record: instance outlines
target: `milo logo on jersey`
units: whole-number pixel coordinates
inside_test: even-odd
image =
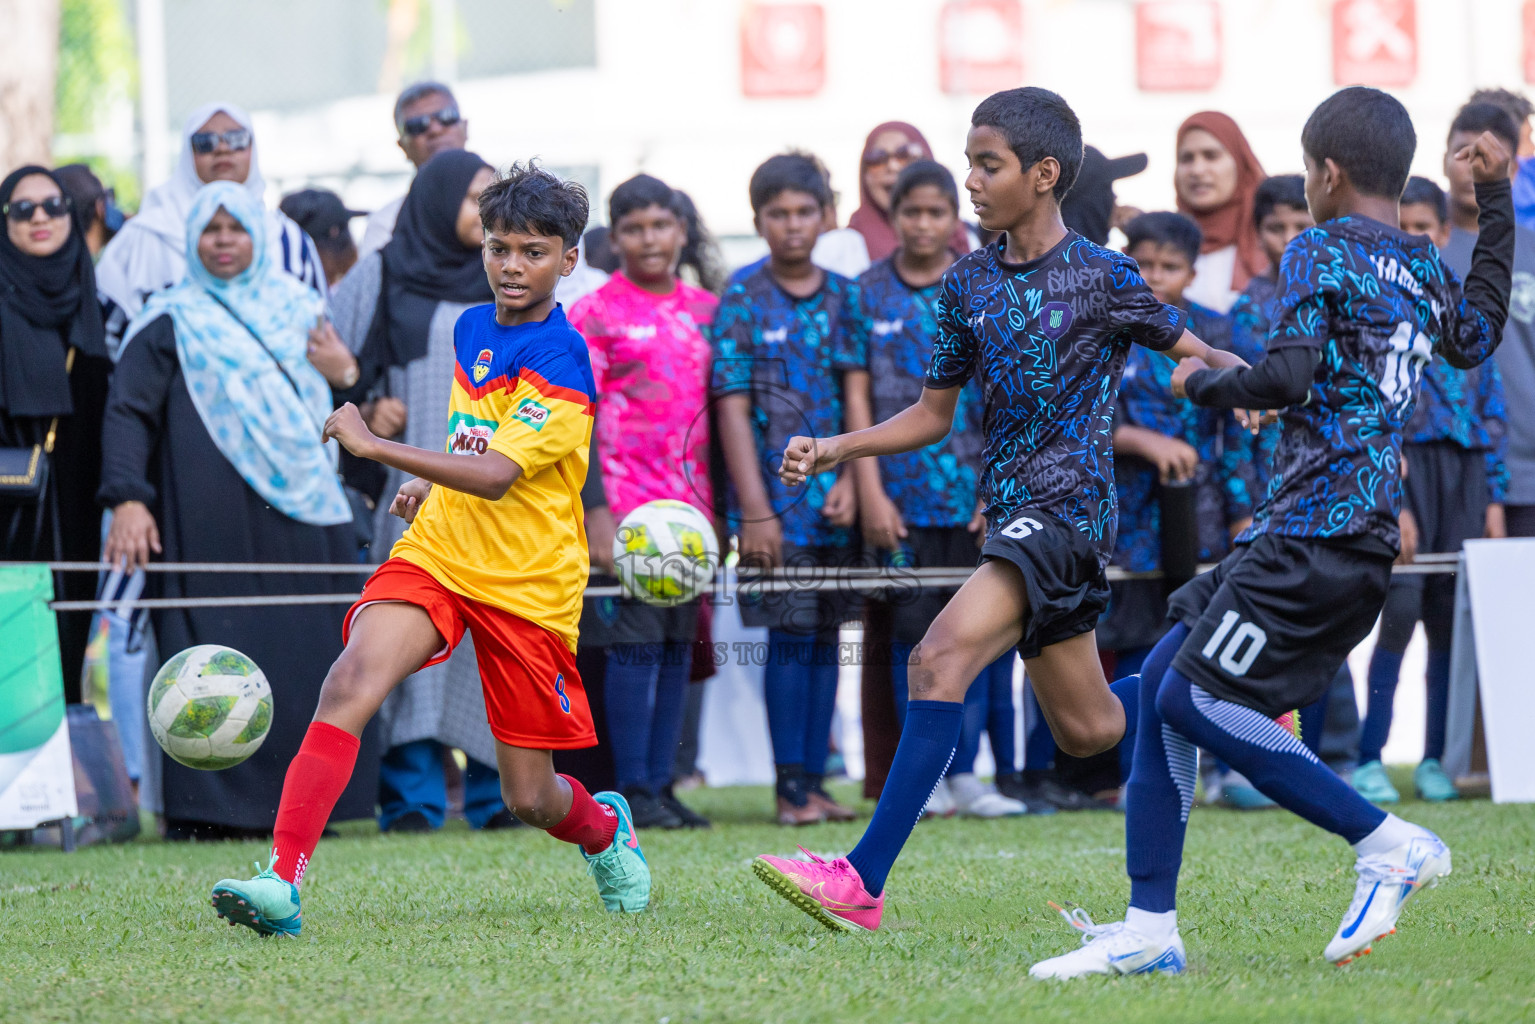
[[[548,420],[550,415],[550,408],[530,397],[524,399],[519,403],[513,416],[536,431],[540,431]]]
[[[481,384],[490,371],[493,354],[492,349],[485,348],[480,351],[472,368],[471,376],[475,384]]]
[[[465,454],[476,455],[485,453],[497,427],[496,421],[480,419],[465,413],[455,412],[450,416],[449,433],[446,450],[450,454]],[[477,365],[476,372],[480,372]]]

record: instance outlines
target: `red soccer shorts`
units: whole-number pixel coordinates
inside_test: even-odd
[[[573,654],[559,635],[503,610],[465,597],[445,587],[431,573],[403,559],[393,558],[380,565],[367,582],[358,601],[349,609],[343,624],[343,644],[347,642],[355,616],[369,604],[398,601],[423,608],[445,641],[444,648],[421,667],[445,662],[467,630],[473,638],[490,728],[496,739],[511,746],[533,749],[571,749],[595,746],[596,738],[591,713]]]

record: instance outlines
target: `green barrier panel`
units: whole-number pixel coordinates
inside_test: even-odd
[[[42,746],[58,729],[65,716],[63,681],[54,612],[47,605],[53,598],[52,576],[43,565],[0,563],[0,755],[18,753]]]

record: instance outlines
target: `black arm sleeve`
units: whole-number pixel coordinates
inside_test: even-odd
[[[1475,184],[1475,193],[1478,205],[1478,235],[1473,251],[1471,265],[1463,290],[1466,300],[1485,316],[1497,332],[1501,332],[1507,318],[1512,285],[1512,269],[1515,251],[1515,221],[1510,181]]]
[[[1242,368],[1210,369],[1197,371],[1186,380],[1185,387],[1188,398],[1197,405],[1224,408],[1257,409],[1281,409],[1306,402],[1321,353],[1319,348],[1291,345],[1271,351],[1254,366]]]
[[[130,499],[153,505],[158,494],[149,469],[163,434],[165,403],[178,368],[173,322],[168,314],[146,325],[124,348],[111,382],[103,418],[101,482],[96,501],[107,509]]]

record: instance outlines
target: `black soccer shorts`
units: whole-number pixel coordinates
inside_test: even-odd
[[[1381,610],[1391,575],[1392,556],[1371,549],[1264,533],[1227,556],[1219,565],[1180,588],[1169,599],[1169,617],[1187,625],[1191,631],[1175,656],[1172,664],[1191,681],[1216,697],[1255,709],[1271,717],[1308,705],[1326,693],[1337,670],[1357,644],[1368,635]]]
[[[1050,513],[1029,509],[1018,513],[991,535],[982,548],[981,560],[997,559],[1013,563],[1022,573],[1029,610],[1017,651],[1025,660],[1038,657],[1043,648],[1092,631],[1108,603],[1110,590],[1095,547],[1086,535],[1061,518]]]

